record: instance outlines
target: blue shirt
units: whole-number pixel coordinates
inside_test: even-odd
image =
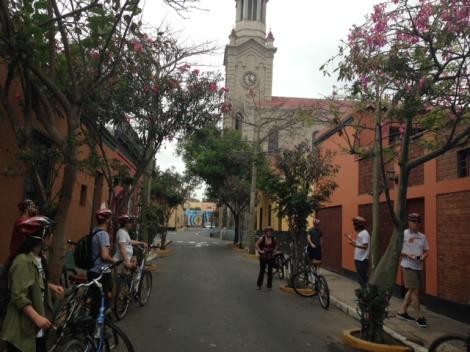
[[[100,273],[103,266],[108,266],[112,263],[103,262],[101,258],[101,247],[110,247],[110,240],[109,235],[105,230],[100,230],[92,237],[92,257],[94,260],[94,266],[89,270],[96,273]],[[94,228],[93,232],[99,229],[98,228]],[[111,272],[108,270],[104,272]]]

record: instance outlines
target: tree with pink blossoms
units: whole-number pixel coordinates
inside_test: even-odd
[[[381,181],[394,226],[393,233],[385,253],[378,263],[370,282],[386,292],[391,292],[395,283],[401,251],[406,220],[407,195],[410,173],[419,166],[453,149],[468,145],[470,138],[470,0],[390,0],[374,6],[373,12],[362,25],[352,27],[347,41],[343,42],[338,55],[328,63],[335,65],[340,80],[346,82],[349,94],[363,107],[372,108],[374,112],[375,147],[368,151],[378,163],[377,174]],[[398,187],[396,201],[392,203],[385,170],[386,163],[394,162],[398,171]],[[394,143],[383,145],[383,138],[392,128],[399,133]],[[411,153],[412,148],[419,148],[421,152],[418,156]],[[368,149],[362,145],[356,151]]]

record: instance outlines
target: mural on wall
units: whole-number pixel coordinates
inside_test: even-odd
[[[213,223],[216,215],[217,214],[213,211],[195,210],[185,210],[185,216],[187,220],[187,226],[190,227],[201,227],[205,225],[205,224],[209,224]]]

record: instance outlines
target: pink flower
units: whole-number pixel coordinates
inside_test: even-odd
[[[400,136],[402,137],[404,134],[406,130],[407,129],[403,126],[402,125],[399,129]]]
[[[184,64],[182,65],[178,68],[180,72],[186,72],[192,67],[188,64]]]
[[[194,69],[192,72],[192,73],[194,76],[198,76],[200,74],[200,70],[198,69]]]
[[[210,92],[213,93],[217,92],[217,84],[213,82],[214,83],[210,83],[209,88]]]

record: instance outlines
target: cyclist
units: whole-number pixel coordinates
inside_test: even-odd
[[[142,245],[146,250],[147,246],[146,242],[141,241],[131,240],[129,232],[133,227],[135,222],[135,217],[131,216],[127,214],[123,214],[117,219],[121,227],[117,232],[116,237],[116,251],[114,257],[115,260],[118,261],[122,259],[126,268],[133,271],[136,267],[136,263],[133,257],[133,245]]]
[[[61,296],[64,292],[62,287],[47,283],[47,265],[42,254],[43,248],[51,245],[53,237],[52,229],[54,222],[49,218],[42,216],[35,216],[18,223],[18,231],[26,237],[12,263],[10,270],[10,298],[3,326],[3,337],[7,345],[7,351],[12,352],[46,352],[46,344],[45,331],[50,328],[51,323],[46,316],[46,308],[51,308],[49,301],[49,290]]]
[[[95,234],[92,239],[92,256],[94,265],[87,273],[87,277],[89,282],[99,277],[103,267],[116,262],[116,261],[110,254],[110,238],[107,230],[112,218],[112,211],[109,209],[99,209],[95,214],[98,225],[93,231]],[[91,308],[91,314],[94,318],[98,316],[101,296],[98,287],[92,285],[91,290],[91,297],[92,301]],[[100,283],[103,285],[103,289],[108,298],[111,299],[112,285],[112,278],[111,269],[105,270]]]
[[[418,213],[410,213],[408,216],[408,228],[404,232],[401,265],[403,269],[404,284],[408,290],[406,294],[405,299],[400,309],[396,315],[399,319],[409,321],[415,321],[418,326],[424,328],[428,326],[427,322],[422,313],[420,307],[420,299],[419,294],[423,284],[423,278],[424,260],[428,257],[429,245],[426,236],[418,230],[421,217]],[[416,319],[410,316],[407,312],[410,305],[412,305],[417,315]]]
[[[345,235],[348,239],[349,244],[355,248],[354,255],[356,270],[358,277],[358,281],[361,287],[363,288],[367,286],[368,280],[369,257],[370,249],[369,242],[370,244],[370,236],[368,232],[365,227],[366,221],[363,217],[357,216],[353,220],[353,224],[354,228],[357,233],[356,241],[355,239],[354,241],[350,235]]]
[[[34,202],[30,199],[25,199],[17,204],[20,215],[15,222],[13,226],[12,234],[10,242],[10,251],[9,256],[5,264],[5,267],[9,267],[12,263],[13,259],[18,253],[26,237],[27,236],[19,231],[19,224],[27,219],[32,217],[37,214],[37,208]]]
[[[320,223],[320,219],[316,218],[314,221],[314,226],[307,233],[307,253],[309,258],[311,262],[312,267],[317,270],[321,264],[322,258],[322,233],[319,227]]]
[[[277,244],[273,237],[273,227],[266,227],[264,230],[264,235],[256,242],[255,247],[259,254],[260,269],[257,282],[257,290],[261,290],[264,278],[264,274],[266,270],[266,266],[268,267],[268,271],[267,288],[270,290],[272,287],[274,257],[274,255],[277,251]]]

